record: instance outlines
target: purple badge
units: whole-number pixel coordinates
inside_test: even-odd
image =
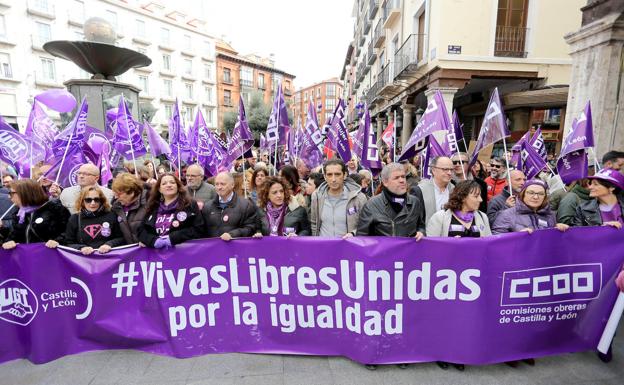
[[[120,224],[123,220],[124,219],[120,216],[118,216],[117,219]]]
[[[178,212],[176,216],[177,219],[182,222],[183,220],[184,222],[187,218],[187,213],[183,211],[179,212]]]
[[[357,213],[357,207],[354,206],[349,208],[347,213],[349,214],[347,215],[352,215],[356,213]]]
[[[111,234],[111,229],[108,227],[103,227],[101,231],[101,235],[104,237],[109,237]]]

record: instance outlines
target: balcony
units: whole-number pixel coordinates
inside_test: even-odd
[[[369,3],[369,9],[368,14],[369,20],[373,20],[377,13],[379,5],[379,0],[370,0]]]
[[[367,35],[370,30],[371,26],[372,23],[368,17],[367,17],[363,19],[363,35]]]
[[[224,99],[223,104],[223,106],[228,107],[233,107],[233,105],[231,99]]]
[[[29,0],[27,4],[27,14],[33,15],[45,18],[50,20],[54,20],[56,18],[55,13],[55,8],[53,2],[40,2],[32,0]]]
[[[375,61],[377,57],[377,53],[376,55],[373,45],[374,44],[369,44],[367,57],[367,61],[368,65],[372,65]]]
[[[504,57],[518,57],[523,58],[527,56],[527,52],[525,50],[528,28],[507,26],[497,26],[496,31],[494,55]]]
[[[377,22],[374,33],[373,38],[373,43],[375,48],[382,48],[384,44],[386,36],[386,31],[384,27],[384,21],[385,20],[381,19]]]
[[[386,0],[384,7],[384,28],[389,29],[396,21],[400,19],[401,11],[401,0]]]
[[[426,35],[422,34],[411,34],[403,44],[397,51],[395,55],[395,77],[398,79],[405,79],[419,76],[416,72],[419,65],[423,58],[423,49]]]
[[[253,86],[253,82],[252,80],[248,80],[240,79],[240,85],[241,87],[245,87],[252,88]]]
[[[359,47],[362,47],[364,45],[366,38],[365,33],[364,35],[363,33],[359,35],[358,40],[359,38],[358,42]]]
[[[395,62],[390,62],[385,66],[384,66],[378,75],[379,89],[379,95],[382,96],[387,95],[391,95],[399,89],[399,85],[394,83],[394,76]]]
[[[287,96],[292,96],[293,94],[292,90],[289,88],[284,88],[284,95]]]
[[[380,99],[379,96],[380,83],[376,80],[371,86],[368,91],[366,99],[369,107],[373,105]]]

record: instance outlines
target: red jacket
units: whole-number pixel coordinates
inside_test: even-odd
[[[487,185],[487,198],[488,202],[494,197],[502,192],[507,185],[507,181],[506,178],[500,179],[494,179],[491,177],[486,177],[485,181]]]

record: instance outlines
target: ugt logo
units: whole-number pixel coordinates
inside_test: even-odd
[[[35,318],[38,308],[38,302],[37,297],[31,289],[19,280],[15,279],[8,279],[0,284],[0,319],[12,323],[24,326],[28,325]]]

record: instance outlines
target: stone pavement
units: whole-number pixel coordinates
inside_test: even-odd
[[[214,354],[188,359],[177,359],[134,351],[109,351],[91,352],[65,357],[43,365],[34,365],[26,360],[17,360],[0,365],[0,385],[23,385],[46,384],[71,385],[75,384],[104,385],[120,384],[173,385],[291,384],[295,385],[318,384],[392,385],[411,384],[487,384],[498,385],[533,384],[554,385],[595,384],[624,385],[624,332],[621,324],[620,331],[614,345],[614,360],[609,364],[604,364],[591,352],[562,355],[538,359],[535,368],[524,364],[515,369],[502,364],[477,367],[469,365],[463,373],[453,368],[443,371],[434,363],[410,365],[406,370],[393,365],[379,367],[376,371],[371,371],[356,363],[342,357],[324,357],[252,354]]]

